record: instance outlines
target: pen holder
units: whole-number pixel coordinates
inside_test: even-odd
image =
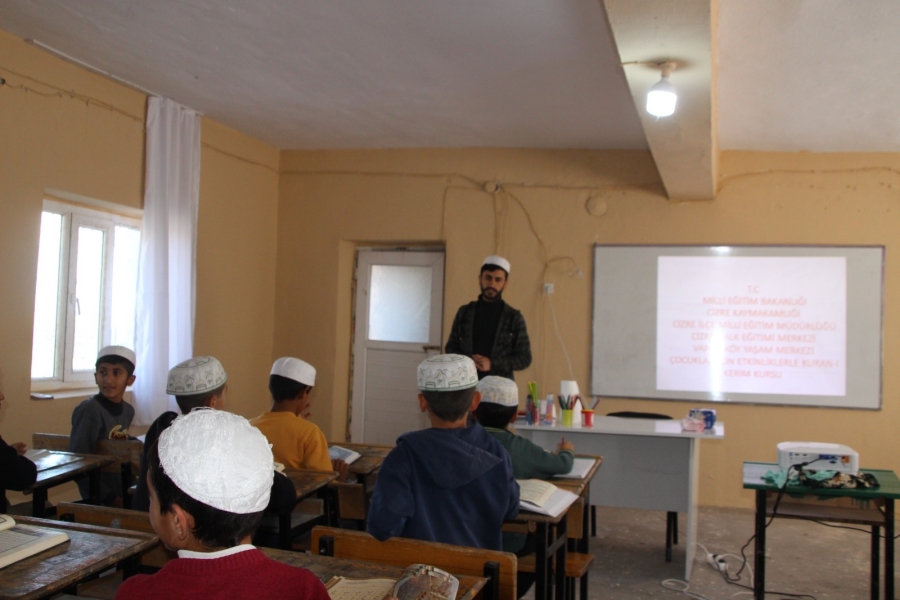
[[[563,409],[561,412],[561,425],[564,427],[572,427],[573,423],[573,410],[569,409]]]
[[[589,409],[584,409],[581,411],[582,417],[582,427],[588,428],[592,428],[593,426],[594,411]]]

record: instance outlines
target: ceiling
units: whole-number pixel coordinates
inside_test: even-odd
[[[899,79],[893,75],[899,48],[900,4],[894,0],[569,0],[387,0],[364,2],[353,0],[152,0],[0,0],[0,29],[36,42],[147,90],[174,99],[230,127],[284,149],[439,147],[487,147],[651,149],[669,195],[676,198],[714,198],[714,157],[717,149],[784,151],[900,151]],[[679,91],[679,110],[670,118],[655,120],[643,111],[643,98],[659,72],[636,63],[674,58],[680,65],[670,79]]]

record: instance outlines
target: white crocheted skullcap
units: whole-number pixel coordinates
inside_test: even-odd
[[[198,408],[185,415],[180,416],[159,436],[159,462],[165,472],[182,491],[199,502],[230,513],[245,514],[263,511],[268,504],[274,475],[274,460],[270,445],[264,435],[245,418],[235,414],[208,408]]]
[[[518,406],[518,388],[514,381],[507,378],[496,376],[486,376],[477,383],[476,390],[481,393],[481,402],[501,405],[507,407]]]
[[[308,363],[300,359],[292,357],[283,357],[276,360],[273,365],[271,370],[270,375],[278,375],[295,381],[305,385],[311,386],[315,386],[316,369]]]
[[[418,386],[419,390],[428,391],[450,391],[474,387],[479,382],[475,365],[471,358],[456,354],[442,354],[428,357],[419,364],[417,372]]]
[[[488,265],[495,265],[500,267],[505,270],[508,276],[510,269],[510,264],[508,260],[500,256],[496,255],[492,255],[485,258],[481,266]]]
[[[227,381],[227,374],[219,361],[211,356],[199,356],[184,361],[169,370],[166,388],[167,394],[178,395],[193,395],[208,392],[219,387]]]
[[[97,360],[107,356],[117,356],[125,359],[129,361],[134,365],[136,365],[136,357],[134,351],[126,347],[118,345],[111,345],[103,348],[98,352]]]

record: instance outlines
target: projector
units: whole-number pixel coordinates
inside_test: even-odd
[[[815,470],[829,470],[858,475],[858,453],[847,446],[839,444],[812,442],[782,442],[777,445],[779,467],[786,471],[790,466],[809,462],[808,468]]]

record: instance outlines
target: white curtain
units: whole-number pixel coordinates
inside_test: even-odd
[[[169,99],[150,97],[148,101],[145,188],[141,249],[139,262],[136,328],[136,380],[133,388],[136,405],[136,424],[148,425],[165,410],[177,410],[175,403],[165,392],[168,368],[192,356],[195,311],[196,237],[199,196],[200,152],[200,116],[195,112]]]

